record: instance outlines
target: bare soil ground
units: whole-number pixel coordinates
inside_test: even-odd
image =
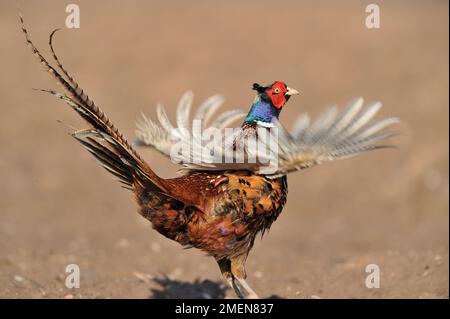
[[[94,1],[78,0],[81,10],[81,29],[75,30],[64,29],[65,1],[22,1],[22,10],[33,39],[48,56],[47,37],[54,27],[63,27],[54,40],[59,56],[78,81],[128,137],[133,138],[134,122],[141,112],[154,116],[154,106],[160,100],[173,110],[178,98],[185,90],[192,89],[198,101],[218,92],[227,97],[226,108],[248,108],[254,94],[250,89],[252,82],[268,83],[280,79],[303,93],[290,101],[280,119],[289,126],[296,115],[306,111],[316,116],[323,107],[336,103],[342,105],[360,94],[368,101],[381,100],[384,105],[382,115],[396,115],[402,119],[397,149],[376,152],[306,170],[289,176],[290,192],[287,205],[268,235],[257,241],[248,261],[249,282],[262,297],[304,298],[449,298],[449,277],[448,82],[448,1],[407,1],[381,2],[381,29],[370,30],[365,27],[365,2],[301,1],[221,1],[158,2],[150,1]],[[224,286],[214,260],[195,250],[185,250],[153,231],[149,223],[138,216],[131,194],[122,188],[83,150],[66,134],[67,129],[56,121],[82,126],[74,113],[59,101],[30,88],[56,88],[26,47],[18,26],[15,0],[0,2],[0,298],[137,298],[234,297],[233,292]],[[176,167],[150,150],[141,153],[163,177],[175,176]],[[81,267],[81,289],[69,290],[64,286],[65,266],[74,262]],[[376,263],[381,268],[381,289],[366,289],[365,266]]]

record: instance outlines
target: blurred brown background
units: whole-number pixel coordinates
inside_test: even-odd
[[[395,139],[400,148],[365,154],[352,159],[316,167],[290,176],[290,194],[286,208],[267,236],[258,241],[248,260],[249,282],[260,295],[293,298],[398,298],[448,298],[449,191],[448,152],[449,105],[448,82],[448,1],[377,1],[381,10],[381,29],[371,31],[365,27],[365,8],[369,1],[190,1],[78,1],[81,11],[81,29],[71,30],[64,28],[66,1],[22,1],[21,8],[33,40],[49,58],[48,35],[56,26],[64,29],[55,36],[55,47],[64,65],[125,134],[132,140],[135,120],[142,111],[153,116],[155,103],[160,100],[173,110],[178,99],[185,90],[192,89],[198,102],[215,93],[222,93],[227,99],[225,108],[248,108],[253,98],[250,84],[282,80],[303,93],[292,99],[280,117],[289,126],[296,115],[305,110],[315,116],[325,107],[336,103],[341,106],[360,94],[368,101],[381,100],[384,105],[380,115],[399,115],[401,136]],[[106,298],[214,297],[233,296],[233,291],[223,289],[219,272],[213,259],[196,250],[186,250],[159,235],[137,213],[131,194],[122,188],[71,138],[57,120],[80,127],[82,122],[61,102],[30,88],[58,88],[36,61],[26,46],[18,25],[15,0],[0,2],[0,145],[0,297]],[[176,168],[154,152],[144,150],[143,155],[163,177],[174,176]],[[81,289],[71,290],[64,287],[65,265],[76,262],[81,268]],[[365,288],[365,265],[376,263],[381,267],[381,289]]]

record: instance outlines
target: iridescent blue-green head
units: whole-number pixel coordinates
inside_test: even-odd
[[[278,117],[282,109],[291,96],[300,93],[297,91],[290,88],[282,81],[277,81],[269,86],[262,86],[257,83],[253,84],[253,90],[257,91],[257,95],[245,120],[244,123],[271,123],[273,119]]]

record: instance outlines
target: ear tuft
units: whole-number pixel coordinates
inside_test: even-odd
[[[258,91],[256,92],[262,93],[264,92],[266,88],[262,86],[257,83],[254,83],[252,87],[252,89]]]

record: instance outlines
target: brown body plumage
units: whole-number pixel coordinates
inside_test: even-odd
[[[268,229],[280,214],[286,201],[287,189],[286,176],[271,180],[261,176],[251,175],[246,171],[229,173],[196,172],[182,177],[163,181],[169,196],[163,195],[159,192],[149,191],[148,187],[142,187],[138,182],[133,186],[141,215],[152,222],[153,228],[163,235],[178,242],[183,245],[198,248],[215,258],[219,265],[224,276],[234,285],[233,280],[242,281],[246,278],[244,266],[245,261],[257,234]],[[256,296],[251,290],[237,287],[236,291],[240,297]]]

